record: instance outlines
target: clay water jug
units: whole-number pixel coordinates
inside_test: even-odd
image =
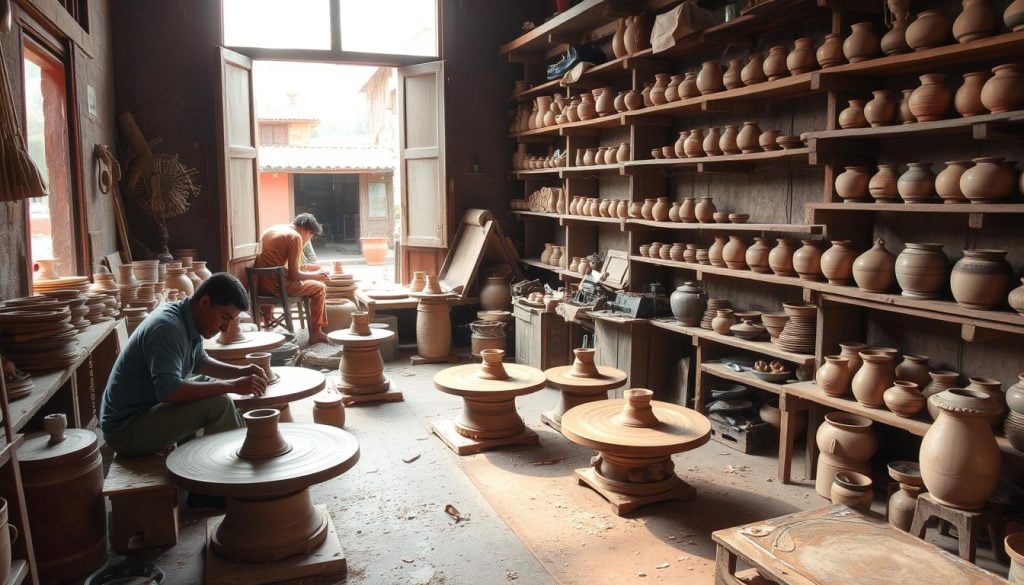
[[[715,205],[714,205],[712,197],[708,196],[709,197],[702,197],[695,207],[695,213],[694,215],[697,221],[701,223],[713,223],[714,221],[713,215],[717,210]]]
[[[874,493],[872,480],[869,476],[861,473],[846,471],[835,473],[834,481],[830,489],[830,498],[833,505],[844,505],[850,508],[858,509],[864,512],[869,512]]]
[[[681,203],[678,201],[674,201],[669,209],[668,213],[668,217],[669,221],[674,222],[681,222],[680,214],[679,214]]]
[[[1006,251],[989,249],[964,250],[964,255],[954,266],[951,272],[950,285],[952,295],[958,304],[973,309],[988,310],[998,308],[1005,303],[1013,273],[1011,268],[1005,259]]]
[[[681,221],[687,223],[694,223],[698,221],[696,215],[696,206],[697,204],[695,198],[691,197],[686,197],[681,204],[679,213]]]
[[[849,285],[852,280],[852,266],[857,256],[856,248],[851,240],[833,240],[829,249],[822,253],[820,261],[820,270],[830,284],[843,285]]]
[[[596,118],[597,116],[596,104],[592,93],[588,92],[580,94],[581,102],[577,109],[577,114],[580,120],[590,120]]]
[[[763,64],[763,72],[769,81],[774,81],[786,77],[789,73],[786,64],[787,51],[785,46],[779,45],[770,48],[769,53]]]
[[[705,155],[703,148],[703,142],[704,138],[702,129],[692,129],[687,136],[684,142],[684,154],[688,157],[700,157]]]
[[[851,34],[847,37],[843,43],[843,53],[849,63],[858,63],[875,57],[880,54],[880,40],[873,30],[873,23],[869,22],[860,22],[851,25]]]
[[[850,389],[850,384],[853,376],[848,359],[839,355],[825,356],[825,363],[816,371],[814,380],[816,385],[821,388],[826,395],[834,397],[843,397]]]
[[[685,146],[686,140],[689,135],[690,130],[685,130],[680,132],[677,139],[673,145],[673,151],[677,158],[686,158]]]
[[[743,128],[739,132],[737,138],[737,145],[743,154],[750,153],[760,152],[761,150],[758,140],[761,131],[756,122],[744,122]]]
[[[667,103],[665,92],[671,75],[663,73],[655,74],[655,83],[651,89],[649,96],[653,105],[661,105]]]
[[[940,503],[956,509],[977,510],[984,506],[998,483],[1001,455],[988,421],[996,406],[989,396],[981,392],[954,388],[932,396],[929,400],[940,409],[939,415],[922,439],[919,457],[922,479],[931,497]]]
[[[481,310],[490,311],[504,311],[511,310],[512,300],[511,290],[509,284],[508,276],[489,276],[484,279],[484,283],[479,292],[479,302]]]
[[[723,128],[719,142],[719,150],[724,154],[728,155],[739,154],[742,152],[737,144],[738,131],[735,125],[726,125]]]
[[[974,165],[964,171],[961,176],[959,186],[961,192],[966,199],[973,203],[993,203],[1002,202],[1013,194],[1016,174],[1012,166],[1001,157],[983,157],[973,159]]]
[[[1024,286],[1019,286],[1010,292],[1007,299],[1008,303],[1012,309],[1022,315],[1024,315]],[[1022,283],[1024,283],[1024,279],[1020,279]],[[1020,414],[1024,414],[1023,410]]]
[[[773,248],[769,254],[769,266],[776,275],[783,276],[797,276],[793,266],[793,256],[795,249],[789,240],[782,238],[777,238],[777,245]]]
[[[824,421],[817,431],[815,438],[819,453],[815,483],[815,489],[818,494],[827,498],[831,496],[831,489],[836,473],[844,471],[851,471],[866,474],[870,473],[869,461],[877,448],[877,440],[873,432],[871,420],[860,416],[843,412],[832,412],[824,416]]]
[[[873,99],[867,102],[864,107],[864,116],[868,123],[873,127],[877,127],[891,125],[895,120],[897,104],[888,90],[872,91]]]
[[[869,124],[864,114],[864,110],[865,100],[848,100],[848,106],[841,111],[838,117],[839,126],[844,129],[869,127]]]
[[[724,154],[720,147],[721,136],[718,128],[713,127],[709,129],[702,143],[702,149],[708,156],[718,156]]]
[[[619,164],[626,162],[631,160],[630,147],[628,142],[622,142],[619,146],[616,153],[616,159]]]
[[[821,269],[820,265],[822,253],[815,240],[801,240],[803,245],[793,253],[793,266],[798,275],[801,280],[814,281],[818,280],[821,273]]]
[[[954,204],[959,203],[966,203],[967,200],[960,188],[960,181],[965,171],[975,164],[971,161],[964,160],[962,161],[947,161],[944,169],[937,174],[935,182],[936,193],[942,198],[944,203]]]
[[[942,244],[932,243],[907,243],[905,248],[896,259],[895,266],[895,276],[904,296],[915,298],[932,299],[939,297],[947,281],[947,268],[948,260],[942,250]],[[911,380],[920,382],[922,387],[927,384],[927,380]]]
[[[624,98],[625,107],[630,111],[636,110],[644,107],[642,94],[635,90],[630,90],[625,93]]]
[[[621,18],[617,20],[616,30],[613,36],[612,45],[612,51],[615,58],[618,59],[622,58],[629,54],[626,48],[625,41],[626,29],[627,31],[626,19]]]
[[[737,89],[745,86],[742,77],[743,61],[740,59],[734,59],[729,61],[727,69],[723,76],[722,82],[726,89]]]
[[[836,177],[835,186],[835,191],[837,195],[845,201],[858,202],[868,200],[869,176],[867,166],[848,166]]]
[[[745,259],[747,247],[742,238],[738,236],[729,236],[729,240],[723,249],[722,256],[727,268],[741,270],[748,268]]]
[[[815,55],[818,65],[822,68],[828,68],[845,63],[845,56],[843,53],[843,42],[842,35],[838,33],[831,33],[825,36],[824,42],[817,50]]]
[[[883,394],[883,401],[888,409],[899,416],[905,418],[909,418],[913,417],[923,409],[925,405],[925,400],[920,391],[918,384],[910,381],[902,380],[895,380],[892,386],[885,390]]]
[[[1024,30],[1024,0],[1015,0],[1008,5],[1003,14],[1003,18],[1004,24],[1014,32]]]
[[[765,242],[765,238],[758,236],[753,238],[754,243],[748,247],[745,253],[744,260],[747,266],[754,272],[764,274],[770,274],[771,270],[768,259],[771,249]]]
[[[718,309],[715,316],[712,321],[712,330],[721,335],[731,335],[731,326],[737,324],[737,319],[731,309]]]
[[[672,314],[682,325],[694,327],[698,326],[705,310],[706,300],[704,293],[694,282],[688,281],[674,291],[669,298]]]
[[[752,53],[749,57],[746,65],[741,69],[740,78],[743,83],[748,86],[767,81],[767,77],[764,71],[764,63],[765,59],[763,55],[759,53]]]
[[[703,63],[696,79],[697,87],[702,95],[706,95],[722,91],[725,89],[723,81],[723,73],[720,65],[718,61],[710,60]]]
[[[985,82],[981,94],[981,101],[984,106],[993,113],[1000,113],[1018,110],[1024,108],[1024,78],[1021,73],[1022,69],[1022,64],[1003,64],[991,69],[994,75]]]
[[[786,62],[787,68],[792,75],[796,75],[812,71],[817,68],[817,61],[815,55],[814,42],[814,38],[799,38],[794,43],[794,49],[788,54]]]
[[[931,163],[908,163],[908,168],[899,178],[897,182],[897,190],[901,198],[908,203],[918,203],[927,202],[935,196],[935,190],[934,186],[935,176],[930,169]]]
[[[897,188],[898,175],[897,172],[898,165],[890,164],[879,164],[877,172],[873,175],[868,183],[868,191],[875,200],[881,202],[895,202],[899,200],[899,196]]]
[[[965,43],[991,36],[997,28],[997,21],[991,0],[962,0],[962,11],[953,22],[952,31],[954,38],[961,43]]]
[[[914,123],[918,120],[911,111],[909,105],[909,100],[913,93],[914,89],[904,89],[898,103],[898,118],[901,124],[907,124]]]
[[[862,360],[860,356],[860,352],[868,347],[862,342],[847,341],[838,343],[840,350],[839,357],[845,357],[848,361],[851,378],[859,370],[862,365]]]
[[[891,26],[890,30],[884,34],[880,42],[880,48],[885,55],[902,54],[912,51],[906,41],[906,35],[907,21],[894,19]]]
[[[671,206],[667,197],[658,197],[654,205],[652,206],[651,211],[652,219],[656,221],[669,221],[669,209]]]
[[[920,75],[921,85],[912,91],[909,101],[909,107],[911,112],[919,122],[924,122],[944,119],[952,103],[952,95],[945,83],[945,75],[940,73]],[[982,97],[984,103],[984,89]]]
[[[611,115],[616,113],[616,109],[614,105],[615,96],[613,88],[608,87],[593,90],[594,95],[597,96],[595,107],[598,115],[603,116]]]
[[[860,289],[869,292],[884,293],[889,291],[894,283],[895,277],[894,269],[895,261],[893,255],[885,248],[883,239],[877,239],[873,247],[857,257],[853,264],[852,271],[854,280]]]
[[[728,237],[724,236],[715,236],[713,244],[708,249],[708,257],[712,266],[722,267],[726,267],[723,255],[725,246],[728,241]]]
[[[667,103],[678,101],[682,98],[679,94],[679,86],[684,78],[684,75],[672,75],[668,84],[665,90],[665,97]]]
[[[683,81],[680,84],[677,90],[681,99],[689,99],[699,97],[701,93],[697,85],[697,73],[693,72],[685,72]]]
[[[950,36],[951,26],[949,21],[940,9],[921,11],[906,29],[906,40],[909,46],[916,51],[934,48],[948,43]]]
[[[992,76],[986,71],[981,71],[977,72],[971,72],[963,74],[963,83],[956,91],[954,97],[954,109],[963,117],[969,117],[988,113],[988,109],[981,103],[981,94],[984,84]]]
[[[624,35],[624,46],[628,54],[633,54],[650,47],[651,25],[650,17],[644,15],[627,18],[627,26]]]
[[[893,385],[894,377],[894,367],[892,355],[875,350],[865,350],[860,352],[862,365],[853,377],[851,383],[851,389],[858,402],[870,408],[884,408],[883,394],[886,389]]]

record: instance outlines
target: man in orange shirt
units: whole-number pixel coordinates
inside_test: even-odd
[[[321,329],[326,323],[325,312],[326,287],[323,283],[328,277],[327,271],[307,271],[301,260],[302,249],[314,236],[322,233],[322,227],[313,215],[308,213],[298,214],[290,225],[283,224],[271,226],[260,235],[261,251],[255,262],[255,267],[266,267],[283,266],[285,270],[286,290],[289,295],[309,297],[309,344],[326,343],[328,339]],[[258,285],[262,292],[275,291],[276,284],[273,277],[261,276]]]

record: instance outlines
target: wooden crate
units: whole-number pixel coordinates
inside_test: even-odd
[[[776,435],[774,428],[769,423],[754,423],[746,429],[739,430],[713,419],[709,419],[711,426],[711,439],[743,453],[751,453],[762,449],[774,443]]]
[[[515,330],[515,362],[543,369],[571,363],[570,330],[569,324],[555,312],[527,306],[518,301],[514,304]]]

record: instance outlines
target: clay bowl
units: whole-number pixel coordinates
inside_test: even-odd
[[[730,326],[730,331],[737,337],[741,339],[754,340],[762,337],[766,329],[761,325],[750,322],[742,322],[737,324]]]
[[[803,147],[803,143],[800,137],[792,135],[783,135],[776,138],[776,143],[784,149],[794,149]]]
[[[739,384],[725,384],[709,390],[712,400],[724,400],[741,398],[747,395],[751,392],[750,388]]]
[[[801,317],[813,319],[817,317],[817,306],[809,303],[783,303],[783,307],[786,313],[791,317]]]
[[[661,148],[652,148],[651,151],[652,158],[657,159],[661,159],[665,157]]]
[[[917,487],[923,487],[923,481],[920,474],[920,468],[918,462],[908,461],[895,461],[888,464],[888,469],[890,477],[899,483]]]
[[[762,372],[752,369],[749,373],[762,380],[771,383],[782,383],[789,379],[792,375],[792,371],[787,371],[779,373],[773,372]]]
[[[790,315],[783,313],[766,313],[761,315],[762,324],[763,324],[771,337],[778,337],[781,333],[785,325],[790,320]]]
[[[664,158],[675,158],[675,152],[673,146],[662,146],[662,153]]]
[[[729,213],[728,218],[730,222],[739,224],[746,223],[749,219],[750,215],[743,213]]]
[[[713,218],[716,223],[729,223],[729,213],[723,211],[713,212]]]
[[[760,311],[752,310],[747,311],[734,311],[734,316],[737,318],[738,322],[742,322],[746,320],[750,320],[759,323],[761,320],[762,314]]]

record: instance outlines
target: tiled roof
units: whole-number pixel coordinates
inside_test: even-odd
[[[383,170],[392,171],[395,167],[397,155],[389,149],[371,146],[355,147],[276,146],[259,146],[259,157],[260,171],[281,172],[316,172],[366,170],[370,171]]]

